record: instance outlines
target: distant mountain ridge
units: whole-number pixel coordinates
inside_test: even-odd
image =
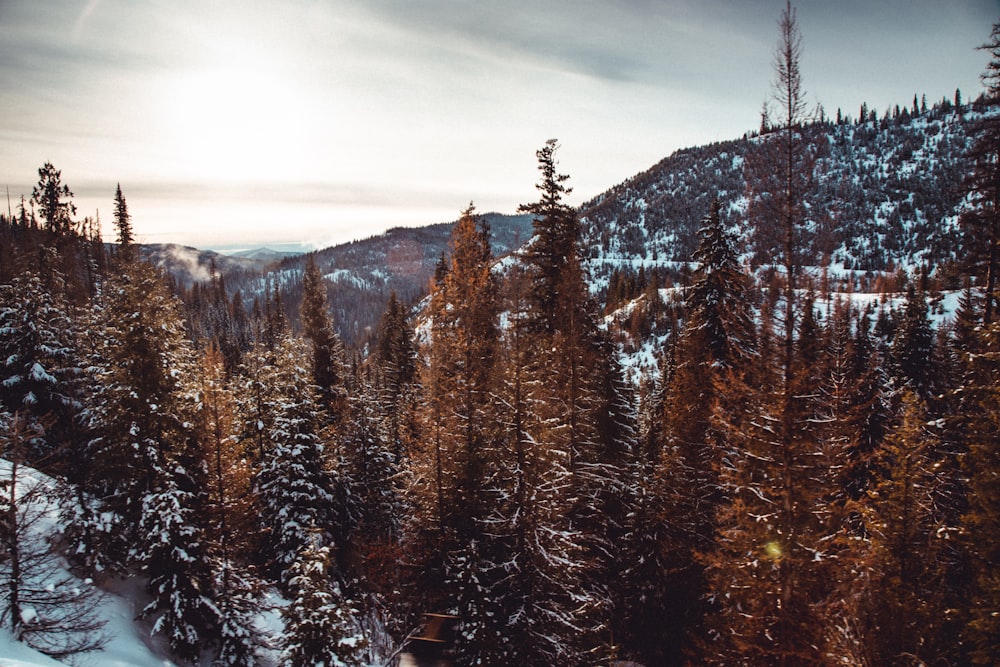
[[[265,247],[261,247],[246,250],[230,252],[223,252],[222,254],[231,257],[261,261],[268,262],[274,262],[291,257],[302,255],[304,251],[280,251]]]
[[[974,105],[953,106],[946,99],[918,114],[905,109],[860,123],[850,120],[816,122],[803,130],[819,148],[814,187],[807,199],[812,218],[807,223],[805,262],[842,271],[883,271],[894,267],[924,264],[934,267],[955,259],[961,245],[957,219],[967,205],[961,186],[969,165],[965,158],[979,114]],[[745,260],[757,266],[775,261],[766,248],[755,246],[755,230],[744,220],[747,203],[744,164],[760,137],[753,136],[683,149],[580,206],[581,248],[594,294],[601,298],[614,274],[634,274],[640,269],[673,269],[690,262],[698,241],[697,233],[713,199],[721,201],[725,220],[740,237]],[[316,251],[310,254],[328,280],[332,317],[347,344],[359,343],[372,333],[392,291],[405,303],[416,303],[426,292],[439,259],[447,254],[452,222],[419,227],[395,228],[368,238]],[[270,255],[254,251],[234,258],[174,245],[148,248],[149,256],[184,282],[200,275],[203,280],[212,261],[231,292],[240,289],[247,304],[278,286],[291,321],[297,322],[305,255],[289,256],[269,264]],[[494,253],[498,256],[514,251],[533,235],[530,215],[483,214],[491,228]]]
[[[218,275],[229,277],[245,273],[256,273],[262,271],[272,260],[250,256],[246,257],[225,255],[211,250],[204,250],[177,244],[142,244],[139,251],[142,258],[167,273],[181,286],[186,288],[197,282],[204,282],[210,280],[213,271]]]

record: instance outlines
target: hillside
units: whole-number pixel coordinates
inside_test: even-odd
[[[840,123],[818,122],[806,130],[817,151],[815,186],[807,199],[814,218],[809,223],[805,263],[867,272],[926,263],[934,267],[954,258],[958,247],[957,217],[964,203],[960,187],[967,166],[964,159],[973,125],[980,116],[969,104],[958,109],[945,100],[922,113],[901,112],[860,123],[842,118]],[[648,169],[581,206],[584,252],[591,270],[594,291],[602,291],[614,270],[669,266],[671,262],[688,262],[697,244],[697,232],[713,198],[719,200],[730,225],[740,234],[746,259],[757,265],[771,262],[767,248],[755,243],[758,233],[741,219],[746,207],[744,167],[749,152],[763,138],[756,136],[680,150]]]
[[[965,202],[960,188],[967,167],[964,158],[974,125],[982,115],[970,104],[958,108],[944,99],[924,112],[898,111],[859,123],[844,116],[839,122],[819,121],[805,130],[816,149],[815,187],[809,195],[809,209],[814,212],[805,235],[805,263],[842,273],[871,274],[921,264],[938,267],[954,261],[960,240],[956,222]],[[746,200],[744,166],[755,145],[767,137],[749,136],[681,150],[580,206],[582,254],[588,267],[591,292],[605,302],[610,284],[637,275],[640,268],[658,273],[662,280],[683,281],[681,275],[697,244],[697,232],[712,200],[720,199],[727,222],[740,236],[744,260],[756,266],[771,262],[771,251],[757,239],[764,236],[745,219]],[[348,345],[363,344],[376,324],[392,291],[403,303],[416,303],[425,293],[439,259],[447,253],[452,222],[413,228],[395,228],[368,238],[311,253],[328,282],[331,313],[341,336]],[[274,255],[234,257],[172,245],[145,247],[146,257],[171,273],[181,286],[208,279],[213,262],[231,297],[238,289],[247,307],[277,285],[290,322],[297,324],[305,255],[287,256],[273,263]],[[491,228],[494,255],[501,256],[519,247],[533,234],[531,217],[485,214]]]
[[[312,256],[327,280],[331,312],[341,336],[347,344],[361,343],[377,324],[391,293],[395,292],[402,303],[414,303],[426,293],[429,282],[441,257],[447,253],[453,222],[414,228],[393,228],[380,235],[316,251]],[[282,298],[291,321],[298,322],[298,310],[301,299],[301,276],[306,260],[304,256],[286,258],[257,280],[246,284],[245,293],[263,295],[266,281],[282,285]],[[498,256],[511,252],[531,236],[531,216],[512,216],[490,213],[484,215],[491,228],[493,252]]]

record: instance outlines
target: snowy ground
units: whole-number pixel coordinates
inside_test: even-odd
[[[143,579],[110,579],[101,585],[103,594],[96,606],[98,614],[106,623],[104,633],[108,638],[107,644],[100,650],[75,656],[66,662],[59,662],[15,640],[7,628],[0,628],[0,667],[54,667],[69,665],[76,667],[175,667],[163,642],[150,635],[150,621],[136,621],[136,616],[147,600]],[[281,631],[280,608],[286,602],[273,593],[262,601],[258,624],[263,632],[275,637]],[[20,466],[18,470],[18,497],[40,484],[47,491],[54,489],[55,484],[50,478],[28,467]],[[39,496],[38,511],[44,514],[36,530],[52,535],[58,522],[53,492]],[[9,461],[0,458],[0,481],[11,479],[11,465]],[[269,650],[270,655],[260,655],[259,666],[269,667],[277,662],[275,652]],[[73,576],[64,566],[59,574]],[[88,584],[74,577],[82,587]]]
[[[149,638],[147,631],[134,621],[136,614],[135,603],[128,601],[139,599],[140,581],[110,581],[97,606],[100,618],[106,621],[105,633],[110,640],[102,650],[77,656],[69,663],[58,662],[14,639],[7,628],[0,629],[0,667],[47,667],[70,664],[80,667],[166,667],[173,665]],[[54,489],[54,481],[30,468],[21,465],[18,469],[18,497],[22,497],[31,489],[40,486],[47,490]],[[46,493],[38,497],[38,511],[44,515],[35,527],[39,531],[54,532],[57,521],[54,493]],[[0,480],[10,480],[11,463],[0,458]],[[59,574],[71,576],[65,568]],[[81,586],[89,585],[77,579]]]

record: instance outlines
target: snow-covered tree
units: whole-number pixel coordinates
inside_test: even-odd
[[[66,572],[63,558],[46,530],[52,516],[61,513],[58,503],[65,495],[59,491],[59,481],[45,477],[24,464],[33,439],[39,437],[44,426],[18,412],[12,414],[0,411],[0,524],[0,625],[11,632],[14,638],[60,660],[101,648],[108,638],[103,631],[105,623],[96,613],[95,606],[101,599],[101,594],[90,579],[80,582]]]
[[[79,445],[83,435],[80,419],[83,406],[81,393],[86,364],[78,349],[76,320],[62,293],[63,278],[53,268],[46,278],[33,273],[21,274],[5,285],[0,285],[0,406],[12,412],[17,411],[30,422],[27,433],[33,434],[25,452],[28,461],[43,469],[74,476]],[[36,428],[46,421],[50,422],[45,429]],[[43,251],[51,254],[55,251],[48,248]]]
[[[312,254],[307,256],[303,280],[303,298],[300,312],[305,336],[311,345],[312,381],[318,391],[320,400],[326,411],[326,420],[332,424],[337,424],[345,417],[347,396],[346,385],[347,374],[343,344],[335,330],[329,312],[326,284]]]
[[[649,542],[647,558],[661,565],[660,576],[647,575],[644,596],[631,602],[637,605],[631,627],[641,657],[647,661],[678,661],[704,611],[705,583],[699,557],[703,559],[712,549],[717,508],[724,499],[718,481],[723,446],[722,435],[712,419],[719,411],[718,385],[742,383],[756,352],[749,277],[739,265],[735,240],[724,228],[718,203],[714,201],[699,233],[700,243],[694,258],[700,262],[686,300],[686,323],[673,351],[675,362],[656,408],[659,457],[649,475],[645,503],[653,514],[639,530],[648,530],[647,542],[659,533],[655,543]]]
[[[172,650],[181,658],[194,662],[211,641],[218,636],[221,622],[220,612],[213,599],[212,576],[204,533],[197,521],[198,499],[195,490],[182,488],[190,483],[187,471],[175,463],[166,462],[156,472],[155,486],[144,497],[139,531],[140,541],[132,559],[140,565],[140,571],[148,577],[147,589],[154,599],[143,609],[143,615],[155,617],[152,632],[166,636]]]
[[[317,543],[318,536],[304,544],[300,553],[290,567],[288,584],[293,597],[282,614],[285,625],[282,664],[288,667],[348,667],[362,664],[361,655],[366,643],[354,618],[356,612],[349,600],[345,599],[338,583],[331,575],[330,554],[328,548]]]
[[[124,564],[130,546],[139,543],[140,524],[148,508],[147,495],[159,488],[160,475],[181,465],[191,475],[198,475],[196,449],[193,445],[193,420],[194,396],[188,383],[193,381],[193,356],[185,337],[178,302],[169,292],[154,267],[136,262],[128,267],[119,280],[108,283],[107,305],[103,310],[104,334],[95,364],[99,369],[100,385],[91,400],[90,421],[95,436],[88,448],[89,467],[87,489],[106,504],[106,508],[116,515],[122,526],[114,543],[103,546],[112,559]]]
[[[263,435],[263,456],[253,480],[253,487],[258,499],[260,528],[263,532],[263,551],[267,556],[269,571],[284,585],[288,584],[289,569],[313,530],[320,530],[328,543],[341,532],[348,520],[343,491],[339,487],[340,481],[328,465],[329,458],[320,439],[318,420],[320,409],[315,387],[311,383],[306,353],[300,342],[287,338],[275,351],[275,365],[267,371],[264,383],[274,389],[275,408],[271,430]]]

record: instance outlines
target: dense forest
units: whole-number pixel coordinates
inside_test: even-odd
[[[331,315],[329,286],[313,255],[306,256],[293,318],[276,285],[246,301],[217,275],[194,285],[179,284],[141,258],[122,188],[114,194],[114,244],[106,244],[95,220],[76,221],[71,190],[51,163],[41,167],[37,186],[12,215],[0,215],[0,444],[8,473],[0,482],[0,622],[17,638],[59,659],[92,649],[103,641],[100,623],[88,614],[91,596],[110,577],[140,577],[148,600],[141,613],[181,663],[244,666],[279,660],[281,665],[365,665],[390,663],[428,611],[457,617],[453,660],[460,665],[967,665],[1000,663],[1000,329],[996,300],[1000,245],[1000,23],[985,48],[991,55],[959,184],[966,207],[947,238],[928,221],[910,237],[940,261],[883,271],[875,255],[843,255],[840,264],[861,262],[904,296],[898,309],[866,307],[847,290],[834,296],[814,271],[817,223],[850,208],[831,191],[815,196],[825,118],[812,116],[803,99],[794,11],[783,14],[771,111],[741,160],[741,207],[710,201],[695,234],[681,298],[666,306],[657,278],[618,274],[595,299],[586,264],[597,253],[583,232],[597,220],[568,205],[569,177],[559,172],[556,140],[538,150],[538,198],[520,208],[533,222],[533,236],[517,252],[498,262],[487,221],[470,205],[455,225],[421,302],[392,295],[365,348],[345,344]],[[623,375],[620,340],[603,316],[636,299],[659,303],[630,325],[632,332],[660,328],[659,369],[637,385]],[[28,539],[38,530],[18,480],[27,468],[48,474],[59,515],[46,542]],[[58,557],[96,587],[36,587],[37,572]],[[281,633],[264,637],[256,620],[268,591],[281,596]],[[958,293],[958,308],[936,325],[928,312],[944,288]]]

